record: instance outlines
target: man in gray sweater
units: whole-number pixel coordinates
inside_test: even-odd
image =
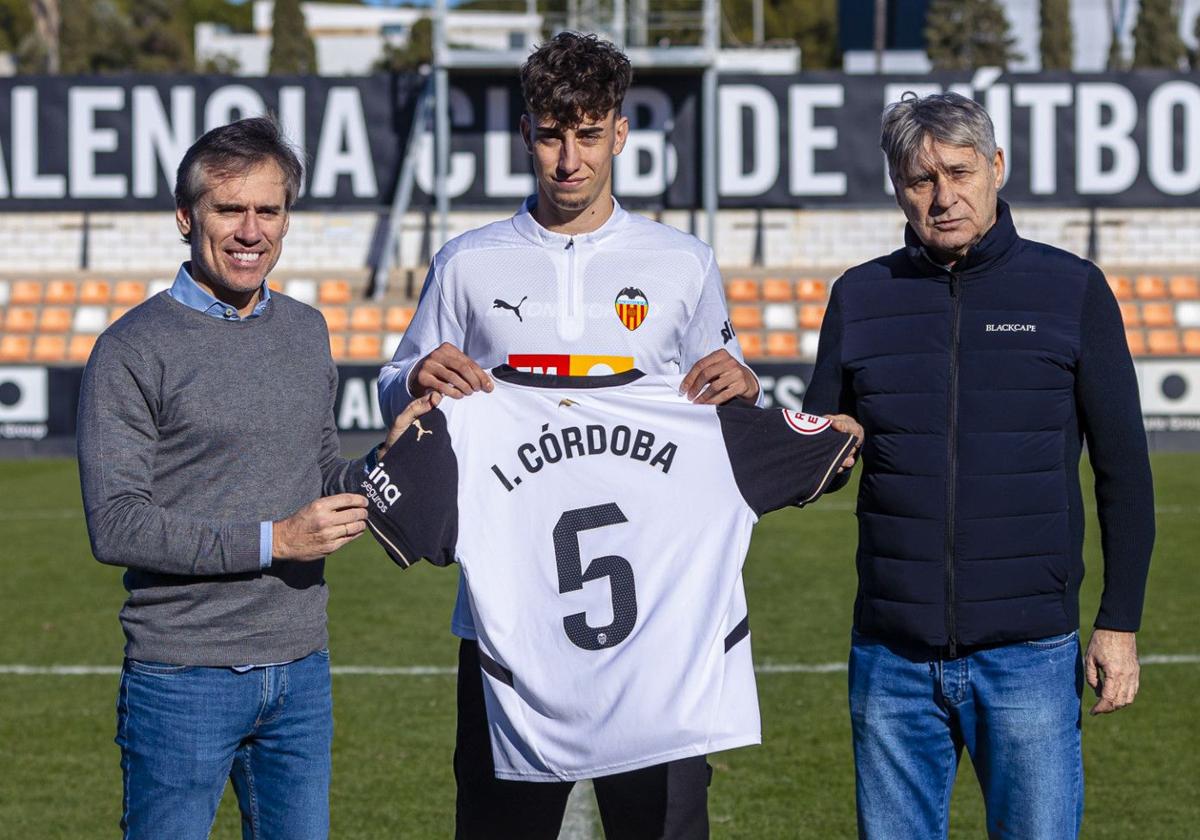
[[[124,779],[122,825],[126,838],[206,838],[227,780],[232,778],[245,825],[255,837],[300,840],[327,837],[332,718],[323,558],[365,531],[366,499],[354,492],[364,472],[423,407],[397,420],[387,441],[363,460],[340,459],[333,407],[338,382],[324,321],[318,311],[269,289],[265,278],[278,260],[302,166],[272,120],[256,117],[210,131],[188,150],[177,172],[175,220],[192,253],[171,287],[130,311],[101,335],[84,373],[79,408],[78,454],[87,524],[94,554],[100,562],[124,567],[128,599],[119,616],[127,639],[118,703],[118,742]]]

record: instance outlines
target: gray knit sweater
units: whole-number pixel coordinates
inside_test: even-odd
[[[337,380],[324,321],[316,310],[276,292],[261,317],[228,323],[187,307],[161,292],[126,314],[100,337],[85,370],[80,396],[77,444],[85,512],[93,553],[100,562],[127,568],[124,580],[129,596],[120,615],[130,658],[190,665],[229,666],[278,662],[304,656],[327,645],[323,564],[279,561],[261,570],[259,558],[259,522],[285,518],[318,497],[353,490],[364,463],[340,459],[333,409]]]

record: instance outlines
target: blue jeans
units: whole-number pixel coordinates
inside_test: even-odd
[[[294,662],[239,673],[229,668],[185,666],[125,660],[117,705],[118,733],[124,784],[122,826],[126,840],[161,838],[205,840],[208,836],[227,780],[231,778],[241,811],[243,837],[249,840],[313,840],[329,836],[328,790],[331,771],[332,701],[328,651],[319,651]]]
[[[972,651],[955,659],[943,659],[854,634],[849,663],[849,694],[855,757],[859,838],[923,840],[947,837],[949,803],[963,745],[968,750],[981,786],[987,814],[987,837],[1017,840],[1062,840],[1078,836],[1083,810],[1083,777],[1081,747],[1082,666],[1077,632],[1043,639]]]

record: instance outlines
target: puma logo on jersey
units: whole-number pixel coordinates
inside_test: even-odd
[[[559,400],[558,407],[570,407],[578,404],[577,402],[567,398]]]
[[[528,297],[526,294],[515,306],[500,299],[494,299],[493,308],[502,308],[511,310],[518,318],[523,324],[523,319],[521,315],[520,308]]]
[[[416,440],[419,441],[425,434],[432,434],[432,430],[425,429],[422,425],[420,419],[414,419],[413,424],[417,431],[417,436]]]

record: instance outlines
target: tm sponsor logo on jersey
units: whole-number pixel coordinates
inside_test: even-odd
[[[627,356],[576,354],[509,354],[507,361],[508,365],[522,372],[563,376],[601,376],[630,371],[635,365],[634,357]]]
[[[527,478],[553,465],[588,456],[607,455],[630,458],[668,474],[678,450],[678,445],[671,440],[661,444],[653,432],[621,425],[610,427],[599,424],[590,424],[583,427],[568,426],[552,431],[549,424],[544,424],[536,441],[526,442],[518,446],[515,453],[519,467],[502,468],[494,463],[490,469],[507,491],[511,492]]]
[[[831,425],[831,421],[827,418],[792,410],[782,409],[784,417],[791,429],[796,432],[803,435],[812,435],[820,433]]]
[[[1000,324],[989,323],[985,327],[986,332],[1020,332],[1037,333],[1037,324],[1031,324],[1005,323]]]
[[[392,505],[401,497],[402,493],[398,486],[394,483],[381,462],[368,475],[368,480],[361,485],[362,492],[368,499],[381,513],[386,514]]]
[[[632,287],[626,287],[618,293],[614,302],[614,306],[617,316],[625,327],[631,331],[638,329],[648,316],[649,302],[644,292],[640,289]]]

